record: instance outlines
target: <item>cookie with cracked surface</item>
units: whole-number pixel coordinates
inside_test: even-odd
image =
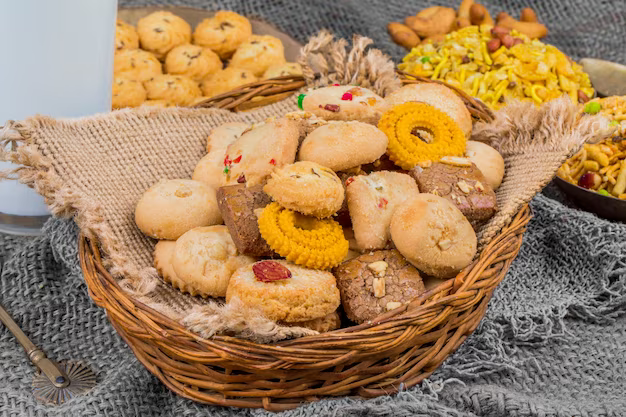
[[[197,25],[193,33],[193,39],[194,43],[210,49],[217,53],[221,59],[225,59],[230,58],[240,45],[248,39],[252,34],[252,29],[251,24],[248,19],[232,11],[221,10],[216,12],[213,17],[205,19]]]
[[[302,101],[302,109],[326,120],[358,121],[371,124],[376,125],[386,108],[384,99],[372,91],[366,88],[347,85],[341,86],[336,84],[335,86],[323,87],[307,92]]]
[[[286,61],[284,54],[284,47],[281,40],[270,35],[251,35],[248,39],[239,46],[232,57],[229,65],[239,68],[243,68],[251,71],[257,77],[261,77],[271,66],[279,64],[284,64]]]
[[[341,296],[342,304],[348,318],[357,323],[367,322],[384,313],[407,303],[425,291],[422,279],[418,271],[396,250],[377,251],[362,255],[341,264],[334,270]]]
[[[137,31],[142,49],[154,53],[156,57],[160,59],[164,58],[170,50],[179,45],[186,44],[191,42],[191,27],[185,20],[167,11],[157,11],[146,16],[140,19],[137,24]]]
[[[201,91],[196,82],[189,78],[184,76],[178,75],[162,74],[154,77],[144,82],[144,86],[147,92],[148,99],[153,100],[165,100],[180,106],[190,106],[202,95]]]
[[[226,295],[227,302],[233,297],[239,298],[245,305],[259,309],[269,320],[282,321],[290,323],[308,321],[324,317],[334,312],[340,304],[339,290],[336,285],[335,277],[329,272],[304,268],[283,260],[261,261],[254,264],[247,265],[237,270],[231,277]]]
[[[200,46],[188,44],[184,44],[173,48],[167,55],[165,61],[165,69],[168,74],[186,76],[198,82],[222,69],[223,65],[218,55],[209,49]]]
[[[163,73],[161,64],[158,60],[152,53],[138,49],[124,49],[115,53],[114,58],[114,75],[117,77],[122,77],[143,82]]]

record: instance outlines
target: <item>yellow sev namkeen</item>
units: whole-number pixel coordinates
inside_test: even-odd
[[[524,41],[509,48],[502,46],[493,52],[488,51],[487,43],[493,39],[491,32],[492,26],[470,26],[446,35],[442,42],[421,44],[414,48],[404,57],[399,69],[411,74],[444,81],[463,90],[470,95],[478,98],[494,110],[503,106],[507,99],[531,100],[537,104],[559,97],[566,92],[575,103],[584,94],[589,100],[594,94],[588,75],[584,73],[581,66],[572,61],[554,46],[545,44],[538,40],[531,40],[526,36],[516,31],[511,31],[511,35]]]
[[[332,219],[325,219],[321,220],[311,217],[302,215],[294,211],[282,207],[275,201],[264,208],[258,220],[259,228],[262,237],[274,251],[291,262],[313,269],[329,269],[339,264],[347,255],[349,244],[345,238],[341,226]]]

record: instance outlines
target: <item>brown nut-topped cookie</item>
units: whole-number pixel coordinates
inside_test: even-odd
[[[488,182],[475,164],[464,158],[454,158],[451,163],[445,162],[433,163],[430,167],[424,168],[417,166],[410,172],[417,182],[420,192],[433,194],[445,198],[454,204],[470,222],[479,222],[491,218],[497,210],[496,196]]]
[[[348,318],[357,323],[365,323],[386,312],[407,303],[424,292],[424,284],[418,271],[396,250],[383,250],[362,255],[341,264],[334,270],[340,292],[342,304]]]

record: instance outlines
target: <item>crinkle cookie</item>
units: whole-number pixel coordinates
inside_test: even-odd
[[[300,64],[292,62],[287,62],[283,64],[274,65],[270,66],[265,72],[262,77],[264,79],[268,79],[282,76],[293,75],[302,75],[302,70]]]
[[[173,48],[167,55],[165,61],[165,69],[168,74],[186,76],[198,82],[210,75],[222,69],[222,63],[218,55],[209,49],[194,45],[184,44]]]
[[[263,190],[283,207],[308,215],[320,218],[326,218],[337,212],[341,208],[344,198],[344,189],[340,179],[332,170],[314,162],[300,161],[276,170],[272,173]]]
[[[285,63],[284,48],[281,40],[275,37],[268,35],[251,35],[247,41],[241,44],[232,57],[229,65],[234,67],[247,69],[253,72],[257,77],[261,77],[267,70],[271,66]]]
[[[273,170],[294,162],[300,135],[300,122],[285,118],[281,118],[262,123],[246,132],[227,148],[222,167],[225,180],[224,185],[230,185],[240,183],[245,183],[249,186],[263,183],[270,175]]]
[[[347,185],[346,191],[349,211],[357,245],[360,250],[382,249],[386,246],[390,238],[389,227],[394,210],[403,204],[407,199],[419,194],[419,190],[415,180],[406,174],[386,171],[380,171],[364,175],[356,176],[346,181]]]
[[[250,265],[254,262],[253,258],[242,255],[238,252],[234,244],[226,226],[218,225],[217,226],[201,227],[195,228],[187,232],[177,240],[172,259],[172,263],[178,281],[171,280],[171,284],[182,291],[194,295],[217,297],[224,297],[232,275],[236,270],[246,265]]]
[[[332,122],[314,129],[304,140],[300,148],[298,159],[304,161],[312,161],[336,171],[346,170],[364,164],[372,163],[383,155],[386,151],[388,143],[388,138],[381,130],[369,124],[355,121],[347,122]]]
[[[242,267],[232,275],[226,295],[227,303],[232,297],[237,297],[247,306],[258,309],[270,320],[289,322],[299,322],[317,319],[328,315],[334,312],[340,304],[339,290],[337,288],[335,278],[330,272],[303,268],[283,260],[262,261]]]
[[[336,311],[323,317],[311,320],[299,322],[285,323],[292,326],[303,327],[322,333],[328,332],[337,329],[341,327],[341,320],[339,315]]]
[[[148,100],[165,100],[180,106],[191,106],[202,94],[196,82],[185,76],[164,74],[155,76],[144,83],[147,93]]]
[[[194,43],[201,46],[209,48],[219,55],[221,59],[226,59],[230,57],[240,45],[252,35],[252,30],[251,25],[248,19],[232,11],[221,10],[216,12],[214,16],[203,20],[196,28],[193,34]]]
[[[202,94],[207,97],[213,97],[233,90],[243,85],[259,81],[252,71],[245,69],[230,66],[222,70],[221,70],[206,78],[201,83]]]
[[[162,59],[173,48],[179,45],[186,44],[191,42],[191,27],[185,20],[167,11],[157,11],[140,19],[137,24],[137,30],[142,48],[155,54],[157,58]]]
[[[115,53],[114,58],[114,72],[115,76],[131,79],[143,82],[158,75],[162,74],[162,65],[152,53],[138,49],[129,50],[125,49]]]
[[[385,110],[385,102],[383,98],[366,88],[347,85],[342,86],[337,85],[312,90],[307,92],[302,101],[302,109],[326,120],[353,120],[376,125]]]
[[[146,91],[141,82],[121,77],[114,77],[112,90],[112,105],[113,109],[119,109],[129,107],[136,107],[142,104],[146,99]]]
[[[116,22],[115,41],[115,47],[116,51],[127,49],[139,49],[139,38],[136,29],[131,25],[125,22],[118,18]]]
[[[470,223],[456,206],[448,200],[431,194],[419,194],[398,207],[393,214],[390,226],[392,240],[399,252],[420,271],[438,278],[447,278],[452,277],[471,263],[476,253],[477,247],[477,240],[476,235]]]
[[[161,180],[148,189],[140,198],[135,209],[135,221],[140,230],[146,235],[156,239],[175,240],[187,231],[196,227],[212,225],[221,223],[222,219],[217,205],[216,194],[214,189],[203,183],[197,181],[181,179]]]
[[[418,271],[401,256],[397,249],[371,252],[357,257],[341,264],[334,270],[341,296],[342,304],[348,318],[357,323],[367,322],[384,313],[409,302],[425,291],[424,283]]]
[[[165,240],[161,240],[156,243],[154,251],[154,266],[157,270],[160,276],[167,282],[178,282],[172,263],[172,256],[174,252],[176,241]]]

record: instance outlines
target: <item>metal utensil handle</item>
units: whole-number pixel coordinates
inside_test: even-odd
[[[55,387],[62,388],[69,384],[69,380],[53,362],[47,358],[44,352],[31,342],[31,341],[12,318],[4,308],[0,304],[0,321],[8,328],[25,350],[32,363],[42,371]]]

